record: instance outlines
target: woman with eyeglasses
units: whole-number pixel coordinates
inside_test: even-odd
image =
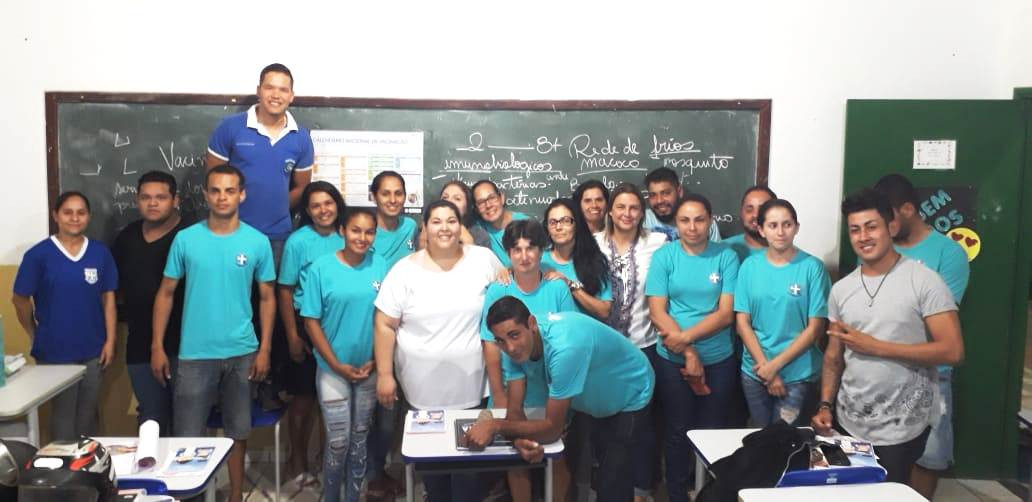
[[[494,182],[485,179],[477,182],[473,185],[472,190],[475,205],[479,218],[477,225],[485,231],[490,240],[490,248],[502,264],[507,268],[511,265],[509,258],[502,242],[505,227],[512,221],[529,219],[526,214],[509,210],[506,206],[505,195]]]
[[[544,220],[546,224],[551,245],[542,255],[542,265],[545,270],[545,279],[563,281],[569,289],[581,312],[591,315],[601,320],[608,319],[613,298],[608,273],[608,262],[591,233],[582,214],[571,199],[557,198],[544,211]]]

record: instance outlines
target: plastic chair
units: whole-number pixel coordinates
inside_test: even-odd
[[[252,428],[257,428],[274,426],[274,462],[275,484],[273,498],[275,502],[279,502],[279,495],[281,478],[280,463],[280,423],[285,411],[283,408],[279,408],[271,410],[263,410],[258,400],[252,401],[251,416],[251,422]],[[213,408],[207,422],[207,427],[211,429],[223,429],[223,420],[221,412],[218,408]]]

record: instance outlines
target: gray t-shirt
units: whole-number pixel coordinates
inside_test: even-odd
[[[936,367],[915,365],[906,362],[860,354],[846,348],[844,353],[845,365],[837,398],[837,419],[850,435],[866,439],[879,446],[900,444],[919,436],[931,423],[936,400],[937,376]],[[829,321],[839,321],[881,340],[912,345],[930,341],[923,318],[957,308],[950,291],[939,275],[916,261],[902,257],[885,281],[872,303],[861,282],[859,267],[832,286],[828,306]],[[873,293],[884,276],[863,276],[864,285]]]

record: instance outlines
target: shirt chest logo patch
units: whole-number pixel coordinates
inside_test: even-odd
[[[380,290],[381,282],[379,281],[372,281],[372,286],[374,290],[378,292]]]
[[[284,163],[284,172],[286,173],[290,173],[295,168],[296,164],[296,160],[294,159],[286,159]]]
[[[717,273],[713,271],[708,277],[709,282],[713,284],[717,284],[721,281],[722,277]]]
[[[96,268],[84,268],[84,278],[87,283],[92,285],[98,283],[98,272]]]
[[[407,248],[410,250],[414,250],[414,243],[412,239],[409,239],[407,242]]]
[[[801,286],[797,283],[793,283],[788,289],[790,295],[795,297],[800,296],[802,290]]]
[[[241,253],[235,257],[235,262],[239,267],[243,267],[247,264],[248,260],[247,254]]]

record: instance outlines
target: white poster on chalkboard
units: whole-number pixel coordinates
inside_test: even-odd
[[[374,206],[369,190],[370,181],[380,172],[390,170],[398,172],[405,180],[407,195],[405,206],[407,210],[419,210],[423,204],[423,132],[311,130],[315,159],[312,181],[322,180],[338,186],[348,206]]]

